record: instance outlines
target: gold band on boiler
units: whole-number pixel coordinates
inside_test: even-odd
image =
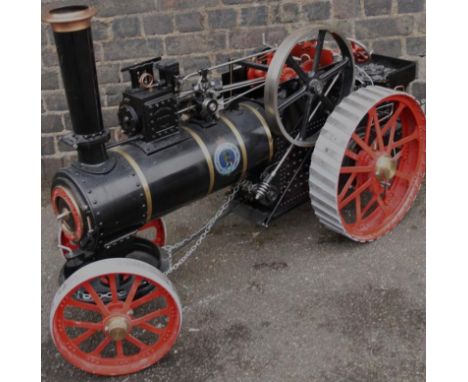
[[[122,156],[129,164],[133,169],[137,175],[139,179],[143,189],[145,195],[147,211],[146,212],[147,216],[146,217],[146,222],[151,221],[153,206],[152,198],[148,182],[147,182],[146,178],[141,169],[132,156],[121,148],[116,147],[111,150],[115,152]]]
[[[241,135],[233,123],[228,119],[224,116],[219,117],[225,125],[230,129],[236,138],[240,147],[242,155],[243,160],[243,164],[241,176],[243,178],[247,171],[248,163],[247,152],[245,144]]]
[[[267,136],[269,147],[269,160],[271,161],[273,157],[274,151],[273,138],[270,130],[266,121],[259,111],[252,106],[253,105],[242,103],[238,104],[244,108],[250,110],[257,118],[260,122],[265,131],[266,136]]]
[[[211,193],[214,187],[215,177],[214,165],[210,154],[208,149],[206,145],[199,135],[194,131],[186,126],[182,126],[183,129],[192,136],[192,138],[196,141],[204,155],[208,166],[210,180],[207,194]]]

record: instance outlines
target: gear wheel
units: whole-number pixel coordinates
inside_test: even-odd
[[[418,102],[408,94],[381,87],[367,87],[358,90],[347,97],[339,104],[327,120],[318,139],[312,156],[309,179],[309,189],[313,208],[321,223],[330,229],[356,241],[364,242],[374,240],[386,234],[396,226],[409,210],[417,195],[425,174],[425,116]]]

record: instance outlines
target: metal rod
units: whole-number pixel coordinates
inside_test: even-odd
[[[232,64],[234,64],[247,59],[257,57],[263,54],[265,54],[276,51],[278,49],[275,47],[270,49],[269,49],[249,55],[223,63],[209,67],[209,68],[206,69],[210,71]],[[186,80],[199,74],[198,70],[197,72],[193,72],[189,74],[182,78],[182,82]]]
[[[225,106],[238,99],[241,98],[247,94],[256,90],[257,90],[263,86],[264,86],[264,83],[261,84],[256,86],[236,96],[229,98],[224,104]]]
[[[244,61],[244,60],[239,62],[239,65],[244,67],[251,68],[264,71],[265,72],[269,71],[268,70],[268,65],[263,64],[259,64],[254,62]]]
[[[332,81],[330,85],[327,89],[324,94],[325,98],[327,96],[338,79],[340,75],[341,74],[337,74]],[[318,110],[318,109],[322,103],[322,101],[318,101],[317,105],[309,117],[308,122],[310,122],[315,115]]]
[[[227,85],[223,86],[222,90],[219,92],[223,92],[230,91],[240,89],[240,88],[265,82],[265,78],[255,78],[257,79],[242,81]]]

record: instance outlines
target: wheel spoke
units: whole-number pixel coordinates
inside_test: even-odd
[[[403,149],[402,148],[399,152],[392,156],[392,160],[393,159],[397,161],[400,159],[403,153]]]
[[[386,152],[389,154],[390,154],[392,150],[392,146],[394,142],[395,132],[396,134],[396,129],[397,125],[395,123],[394,125],[390,127],[390,134],[388,143]]]
[[[124,355],[123,348],[123,344],[122,340],[118,340],[120,341],[115,341],[116,352],[116,356],[119,357],[123,357]]]
[[[77,346],[79,346],[81,343],[89,338],[97,332],[97,330],[89,329],[87,330],[71,340],[71,342]]]
[[[352,151],[348,149],[345,151],[345,155],[352,159],[356,161],[358,160],[358,155]]]
[[[110,274],[108,277],[110,289],[113,301],[116,302],[118,301],[118,295],[117,290],[116,279],[117,275],[113,274]]]
[[[103,339],[99,345],[91,352],[89,354],[93,356],[99,356],[100,354],[106,347],[111,341],[111,337],[109,336],[107,336],[107,337]]]
[[[359,223],[362,219],[361,202],[361,196],[360,194],[356,197],[355,202],[356,214],[356,218],[355,223]]]
[[[303,71],[301,67],[291,55],[289,55],[286,61],[287,65],[293,69],[295,71],[299,78],[303,83],[307,85],[309,81],[309,78],[307,74]]]
[[[334,109],[334,105],[333,105],[332,101],[329,100],[326,96],[322,94],[319,94],[317,95],[320,100],[323,104],[326,109],[330,111],[331,111]]]
[[[106,315],[110,313],[109,312],[107,308],[102,301],[96,292],[93,286],[88,282],[86,282],[83,286],[93,298],[93,300],[102,313]]]
[[[284,100],[278,107],[280,111],[288,107],[292,104],[300,99],[305,95],[307,94],[306,92],[307,88],[304,86]]]
[[[354,191],[347,197],[342,201],[339,202],[339,208],[341,209],[345,207],[358,196],[363,192],[371,185],[372,179],[373,178],[370,178]]]
[[[125,338],[127,341],[131,343],[137,347],[142,351],[145,351],[149,346],[144,343],[143,342],[132,335],[131,334],[127,334],[127,335]]]
[[[372,171],[373,167],[369,165],[370,166],[345,166],[341,167],[340,172],[341,174],[358,173],[367,173]]]
[[[344,59],[333,65],[334,66],[330,69],[321,74],[320,73],[319,79],[324,81],[328,80],[334,76],[341,73],[345,68],[348,63],[348,58],[345,57]]]
[[[315,51],[313,64],[312,73],[316,73],[319,68],[321,55],[322,55],[322,51],[326,34],[326,30],[319,30],[316,49]]]
[[[374,122],[374,129],[376,133],[377,141],[380,150],[384,150],[385,148],[382,131],[378,117],[377,110],[374,108],[369,111],[369,112]]]
[[[145,322],[138,324],[138,326],[154,334],[159,335],[163,334],[165,330],[165,328],[158,328],[146,322]]]
[[[381,208],[385,214],[389,214],[388,213],[387,207],[384,202],[379,195],[378,197],[377,195],[377,199],[376,199],[378,204]]]
[[[362,210],[362,216],[363,218],[366,214],[372,207],[377,201],[377,196],[375,195],[373,195],[370,201],[367,203],[366,204]]]
[[[78,300],[76,300],[71,297],[67,297],[65,300],[65,304],[72,307],[78,308],[83,310],[87,310],[93,312],[101,313],[101,311],[95,304],[83,302]]]
[[[396,127],[398,119],[400,116],[402,112],[406,107],[407,106],[400,102],[397,108],[393,114],[386,123],[384,127],[382,127],[382,132],[384,136],[388,130],[395,126]]]
[[[408,136],[403,138],[398,141],[394,142],[391,147],[392,149],[397,148],[406,144],[414,140],[419,140],[418,132],[416,129],[413,133]]]
[[[372,150],[370,146],[363,141],[356,133],[354,133],[352,134],[352,138],[361,148],[361,149],[365,151],[373,158],[375,155],[374,151]]]
[[[153,319],[158,317],[165,316],[169,311],[170,310],[166,307],[153,312],[147,314],[141,317],[136,318],[132,320],[132,324],[136,326],[140,325],[142,323],[147,322]]]
[[[161,296],[162,294],[162,290],[160,289],[156,289],[144,296],[136,300],[130,302],[130,308],[134,309],[157,298]]]
[[[103,326],[102,322],[98,322],[80,321],[65,319],[63,321],[64,326],[69,327],[73,327],[80,328],[89,329],[97,331],[97,330],[101,330]]]
[[[306,138],[308,123],[308,115],[309,115],[313,99],[312,95],[308,95],[307,101],[303,112],[302,119],[302,124],[300,132],[300,136],[303,140],[304,139]]]
[[[348,178],[348,179],[340,192],[338,196],[338,200],[341,201],[346,195],[351,186],[356,178],[356,174],[354,173],[352,173]]]
[[[142,278],[139,276],[135,276],[132,285],[128,294],[125,301],[123,309],[126,311],[130,308],[131,304],[133,301],[138,288],[141,282]]]

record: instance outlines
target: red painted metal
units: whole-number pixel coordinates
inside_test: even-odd
[[[350,43],[354,58],[356,64],[357,63],[364,63],[368,62],[370,58],[370,54],[366,48],[357,41],[353,40],[350,40]]]
[[[149,222],[143,226],[138,230],[138,235],[143,237],[151,241],[151,242],[159,247],[165,246],[167,240],[166,233],[166,228],[163,219],[159,218],[153,220]]]
[[[355,132],[348,144],[341,170],[340,186],[337,193],[341,218],[345,229],[352,236],[364,241],[374,240],[390,231],[398,224],[408,211],[417,195],[425,174],[425,117],[418,103],[413,97],[403,94],[398,94],[385,98],[371,108],[367,114],[367,121],[359,133]],[[381,156],[390,156],[396,163],[396,172],[394,177],[387,182],[383,182],[376,177],[376,164]],[[393,112],[387,120],[380,122],[377,109],[380,105],[390,103],[394,105]],[[354,213],[350,214],[350,209],[354,209]]]
[[[291,52],[292,56],[301,58],[301,63],[300,65],[304,72],[311,72],[313,65],[313,60],[315,53],[317,43],[316,40],[307,41],[297,44]],[[333,63],[333,52],[328,49],[323,49],[320,59],[320,67],[329,65]],[[285,64],[279,81],[284,82],[292,79],[297,78],[297,74],[293,69],[286,65]],[[247,72],[247,76],[249,80],[259,78],[263,78],[266,76],[266,72],[259,69],[249,68]],[[257,63],[264,64],[269,66],[274,56],[274,52],[270,52],[257,59]]]
[[[168,352],[174,344],[180,329],[181,319],[176,301],[164,287],[153,280],[145,279],[138,275],[128,274],[108,274],[99,277],[107,277],[112,295],[111,301],[104,301],[97,293],[92,284],[93,280],[86,280],[79,284],[62,299],[52,319],[53,338],[58,349],[65,359],[75,366],[90,373],[102,375],[121,375],[133,373],[148,367],[156,362]],[[118,317],[128,323],[128,330],[122,340],[115,340],[106,330],[112,319]],[[118,281],[121,277],[132,278],[132,283],[125,298],[120,298],[117,293]],[[138,288],[143,283],[153,285],[153,290],[141,297],[136,297]],[[81,290],[89,294],[93,302],[85,302],[76,298],[76,294]],[[86,320],[82,317],[94,317]],[[153,320],[160,320],[156,325]]]
[[[75,201],[69,192],[63,186],[58,186],[53,189],[51,197],[51,203],[54,213],[58,215],[62,212],[58,210],[58,204],[59,198],[63,200],[67,206],[72,216],[74,224],[74,230],[63,229],[63,233],[66,238],[71,241],[77,242],[82,238],[83,232],[83,223],[79,209]]]
[[[162,218],[158,218],[151,221],[146,224],[137,230],[137,234],[143,237],[159,247],[165,246],[167,237],[165,224]],[[73,251],[79,248],[79,244],[74,241],[61,229],[59,236],[59,240],[60,248],[63,247],[69,248],[72,252]],[[65,252],[62,248],[62,254],[65,255]]]

